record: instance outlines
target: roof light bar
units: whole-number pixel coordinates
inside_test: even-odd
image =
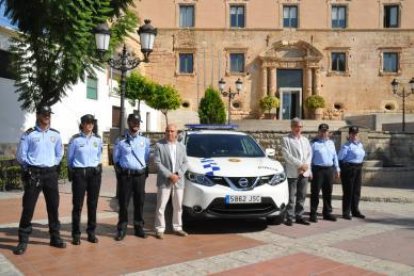
[[[186,124],[185,127],[192,130],[230,130],[237,129],[238,127],[238,125],[232,124]]]

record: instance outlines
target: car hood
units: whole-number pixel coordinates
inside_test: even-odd
[[[266,157],[260,158],[243,158],[231,157],[209,158],[200,158],[188,157],[188,170],[194,173],[227,177],[253,177],[270,175],[283,172],[284,170],[282,166],[279,162]]]

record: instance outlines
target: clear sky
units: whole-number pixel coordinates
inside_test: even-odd
[[[17,28],[10,23],[10,19],[8,19],[8,18],[4,16],[4,5],[1,5],[0,8],[0,26],[5,26],[13,28]]]

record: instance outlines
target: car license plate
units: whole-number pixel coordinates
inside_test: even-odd
[[[261,203],[261,196],[255,195],[226,195],[225,199],[225,203],[228,204],[244,204],[257,203]]]

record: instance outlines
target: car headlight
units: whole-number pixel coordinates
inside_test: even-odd
[[[202,174],[192,173],[194,172],[187,171],[185,175],[186,179],[194,183],[195,183],[206,186],[213,186],[216,184],[212,181],[206,176]]]
[[[286,174],[283,172],[279,173],[278,173],[274,175],[273,175],[272,179],[269,182],[269,184],[273,186],[276,185],[277,185],[285,181],[286,179]]]

